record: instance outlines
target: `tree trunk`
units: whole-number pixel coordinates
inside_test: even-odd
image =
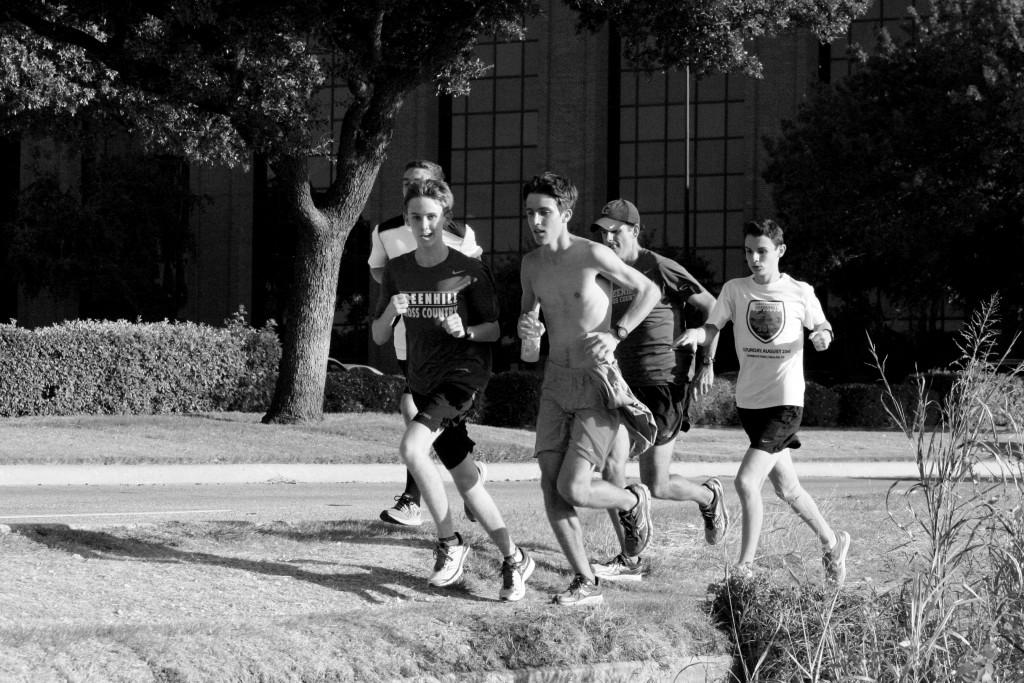
[[[286,316],[283,322],[282,355],[274,398],[270,410],[262,422],[282,422],[289,423],[321,419],[331,327],[334,311],[339,264],[344,240],[332,238],[333,229],[325,230],[304,224],[297,239],[293,268],[292,285]]]
[[[265,423],[295,423],[321,420],[323,416],[323,403],[332,324],[335,310],[340,263],[345,243],[367,200],[383,158],[365,160],[350,177],[336,179],[335,188],[342,186],[347,191],[328,193],[339,198],[337,206],[313,207],[307,190],[292,193],[290,201],[297,210],[298,233],[295,248],[291,290],[282,327],[282,355],[275,392],[269,411],[261,420]],[[307,189],[304,179],[299,185]]]

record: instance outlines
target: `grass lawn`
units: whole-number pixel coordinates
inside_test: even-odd
[[[524,601],[512,604],[497,603],[499,559],[479,527],[468,535],[476,548],[463,588],[428,590],[425,579],[431,560],[431,529],[404,530],[359,518],[297,523],[204,522],[75,529],[59,526],[20,525],[0,538],[7,590],[0,592],[0,680],[152,680],[181,681],[390,680],[536,667],[634,660],[662,661],[671,679],[671,663],[685,656],[728,653],[726,634],[713,628],[704,605],[710,583],[721,580],[739,542],[739,526],[734,527],[723,546],[708,547],[694,506],[654,501],[657,537],[648,555],[653,571],[643,583],[608,585],[604,607],[568,611],[548,604],[549,594],[564,589],[570,578],[565,560],[555,543],[537,494],[524,499],[511,485],[494,484],[493,493],[520,541],[539,563]],[[877,488],[844,490],[826,484],[814,491],[827,517],[841,521],[855,539],[850,558],[850,585],[886,581],[886,568],[899,561],[901,536],[885,518]],[[807,528],[775,499],[768,496],[762,564],[783,580],[821,581],[820,552]],[[615,554],[606,513],[582,511],[587,545],[596,559]],[[739,508],[731,495],[733,519]]]
[[[606,606],[570,611],[549,605],[550,594],[565,588],[571,577],[549,527],[540,498],[496,481],[491,488],[519,542],[532,550],[539,565],[523,602],[497,603],[499,560],[478,526],[469,533],[476,550],[464,587],[437,591],[425,586],[431,558],[431,524],[417,530],[397,529],[366,519],[365,509],[345,518],[308,522],[184,522],[92,528],[16,524],[0,536],[5,578],[0,595],[0,680],[305,681],[427,679],[462,673],[470,681],[487,671],[631,660],[659,661],[669,679],[679,657],[728,653],[727,636],[712,625],[705,603],[710,583],[721,580],[738,551],[740,526],[736,522],[722,546],[706,547],[695,507],[654,501],[657,537],[648,554],[653,573],[640,584],[608,586]],[[321,424],[299,426],[261,425],[257,414],[213,414],[186,416],[102,416],[0,420],[0,463],[240,463],[249,462],[394,463],[401,422],[397,414],[329,414]],[[849,564],[849,588],[891,585],[902,576],[912,545],[886,514],[884,483],[816,481],[813,492],[827,519],[854,537]],[[780,581],[821,581],[820,549],[809,531],[765,486],[766,517],[758,563]],[[901,433],[807,429],[799,456],[808,460],[896,460],[912,457]],[[746,445],[741,430],[697,428],[680,438],[679,458],[725,462],[738,460]],[[530,459],[532,432],[471,426],[481,457],[492,462]],[[588,510],[581,513],[592,558],[602,559],[615,553],[606,513]],[[730,483],[726,484],[734,523],[741,517]]]
[[[322,422],[308,425],[261,425],[259,413],[209,413],[194,415],[36,417],[0,418],[0,464],[194,464],[227,463],[397,463],[397,446],[402,427],[398,414],[364,413],[327,414]],[[909,459],[913,456],[902,433],[891,431],[804,429],[805,445],[798,455],[805,460],[849,460],[876,461]],[[731,462],[739,460],[748,443],[740,428],[696,427],[679,438],[676,458],[682,461]],[[470,435],[477,443],[477,456],[489,462],[529,461],[532,456],[533,431],[470,425]]]

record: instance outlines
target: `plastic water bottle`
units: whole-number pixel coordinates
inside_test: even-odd
[[[521,349],[521,360],[525,362],[534,363],[539,361],[541,342],[541,337],[537,336],[522,338]]]
[[[535,312],[531,312],[527,314],[530,318],[533,324],[533,328],[541,330],[534,336],[527,336],[522,338],[521,343],[521,360],[525,362],[532,363],[538,362],[540,357],[541,336],[544,332],[539,321],[539,315]]]

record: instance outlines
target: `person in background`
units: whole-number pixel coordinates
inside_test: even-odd
[[[377,283],[381,283],[385,267],[388,261],[416,249],[416,241],[411,228],[406,224],[404,212],[375,226],[371,234],[371,251],[368,260],[371,275]],[[380,519],[385,522],[403,526],[418,526],[422,524],[420,491],[412,475],[407,472],[405,489],[395,500],[395,505],[380,512]],[[447,216],[442,231],[442,238],[446,245],[473,258],[480,258],[483,249],[476,242],[474,230],[468,225],[459,225]],[[410,161],[406,164],[402,178],[403,197],[408,187],[413,183],[429,179],[445,182],[445,175],[440,165],[432,161],[419,159]],[[406,338],[404,321],[399,319],[393,334],[393,344],[400,369],[405,375],[407,364]],[[403,394],[400,401],[400,410],[406,425],[415,414],[415,408],[409,395]],[[486,468],[483,462],[476,462],[481,475],[486,477]],[[465,513],[474,521],[471,511],[467,508]]]
[[[640,271],[657,286],[660,296],[658,303],[645,318],[616,349],[616,356],[624,378],[632,391],[652,412],[658,429],[657,438],[653,445],[639,456],[640,477],[655,499],[696,502],[704,522],[706,543],[718,544],[728,529],[728,516],[721,482],[715,477],[699,485],[669,472],[678,433],[688,427],[686,411],[690,366],[677,367],[677,354],[673,344],[677,321],[683,321],[686,305],[696,309],[706,319],[716,299],[678,263],[640,246],[641,223],[637,206],[625,199],[615,199],[604,206],[599,217],[591,226],[591,231],[625,263]],[[630,556],[625,549],[625,540],[618,514],[610,513],[622,551],[610,560],[593,565],[595,574],[604,580],[639,581],[649,568],[643,558]],[[618,486],[626,485],[625,468],[629,447],[625,432],[621,428],[604,472],[605,478]],[[695,382],[695,390],[706,395],[714,378],[713,361],[718,339],[705,350]],[[620,318],[635,296],[632,290],[612,287],[612,318]]]

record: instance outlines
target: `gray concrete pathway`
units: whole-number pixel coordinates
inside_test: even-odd
[[[290,482],[323,483],[367,482],[372,483],[401,482],[405,480],[405,468],[398,464],[260,464],[190,465],[14,465],[0,466],[0,486],[177,484]],[[870,478],[903,479],[918,477],[916,465],[910,461],[845,462],[808,461],[797,463],[799,476],[806,478]],[[535,463],[488,463],[489,479],[493,481],[517,481],[539,479],[539,470]],[[672,466],[672,471],[686,477],[734,476],[739,466],[739,462],[717,463],[677,463]],[[1007,471],[993,460],[979,464],[977,470],[980,476],[997,476]],[[639,477],[638,464],[634,461],[627,466],[627,476]]]

